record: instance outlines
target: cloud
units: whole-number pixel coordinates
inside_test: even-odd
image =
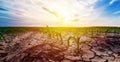
[[[120,14],[120,11],[117,11],[112,14]]]
[[[28,25],[33,25],[31,26],[35,25],[37,26],[41,25],[39,26],[43,25],[42,26],[47,24],[52,26],[56,26],[63,25],[65,20],[65,22],[69,23],[67,24],[71,24],[75,25],[76,24],[81,25],[79,24],[84,25],[89,25],[89,23],[91,23],[95,24],[96,21],[100,19],[101,20],[105,19],[101,17],[101,15],[103,12],[102,10],[98,9],[95,8],[96,2],[100,1],[98,0],[2,0],[3,6],[4,8],[8,10],[8,12],[7,10],[8,15],[13,16],[17,19],[17,18],[21,19],[17,21],[22,22],[23,22],[23,25],[26,24],[25,26]],[[112,1],[108,4],[113,4],[116,0],[110,0]],[[3,9],[1,8],[1,10],[5,10]],[[56,14],[58,15],[53,15]],[[79,21],[74,21],[77,20]]]
[[[45,24],[49,24],[49,22],[52,22],[53,24],[55,23],[58,24],[56,23],[61,23],[63,22],[59,21],[58,20],[62,19],[61,20],[68,17],[71,17],[72,21],[74,18],[76,19],[76,18],[82,20],[85,20],[97,17],[98,15],[99,17],[99,13],[97,11],[99,10],[94,9],[95,3],[98,1],[96,0],[71,0],[67,1],[69,0],[8,0],[10,1],[6,0],[8,1],[3,0],[3,2],[5,9],[9,10],[8,13],[9,15],[17,17],[22,19],[24,20],[20,22],[30,23],[34,23],[32,22],[36,23]],[[46,8],[50,11],[52,12],[48,12],[43,9],[44,6]],[[55,13],[59,14],[58,15],[57,17],[52,14],[51,13]],[[75,16],[73,15],[77,15],[76,14],[80,16],[78,16],[75,18]],[[73,19],[72,18],[73,16]]]
[[[111,0],[109,3],[109,5],[111,5],[118,0]]]
[[[3,8],[0,8],[0,11],[9,11]]]

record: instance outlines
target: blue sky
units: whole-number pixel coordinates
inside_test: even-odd
[[[56,27],[63,26],[68,27],[72,26],[73,27],[90,26],[119,26],[120,28],[120,0],[0,0],[0,26],[41,26],[39,27],[48,25]]]

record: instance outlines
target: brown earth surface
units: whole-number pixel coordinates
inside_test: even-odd
[[[10,34],[4,34],[5,38],[0,40],[0,62],[120,62],[120,33],[108,33],[105,35],[104,36],[99,33],[100,34],[95,34],[95,36],[85,35],[78,38],[75,37],[77,36],[70,32],[65,35],[61,33],[61,36],[58,36],[57,34],[49,36],[51,34],[46,33],[34,32],[27,32],[25,33],[20,33],[13,36]],[[74,39],[71,39],[67,40],[71,37],[70,36]],[[69,40],[69,45],[68,46],[68,42]],[[79,41],[78,42],[78,43],[75,42]]]

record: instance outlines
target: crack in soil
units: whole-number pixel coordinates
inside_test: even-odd
[[[84,42],[81,40],[79,40],[79,44],[78,45],[75,45],[74,42],[71,42],[69,47],[67,46],[67,42],[60,37],[63,40],[59,40],[63,42],[62,43],[56,42],[58,40],[59,42],[58,38],[48,38],[48,36],[46,34],[38,32],[27,32],[29,33],[20,34],[13,39],[15,44],[12,45],[7,52],[8,52],[8,54],[4,56],[0,56],[0,62],[120,62],[120,36],[116,35],[107,35],[104,37],[102,37],[98,36],[93,38],[91,37],[84,37],[87,39],[92,39],[92,41],[90,42]],[[76,51],[76,47],[79,45],[79,49],[78,47]],[[61,36],[60,33],[59,35]],[[75,40],[70,40],[73,41]],[[5,45],[0,45],[3,46]],[[77,41],[76,39],[75,41]]]

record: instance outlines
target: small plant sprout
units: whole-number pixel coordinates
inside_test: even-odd
[[[68,43],[68,49],[70,45],[70,40],[73,40],[74,44],[75,43],[77,47],[76,51],[77,50],[78,53],[79,51],[79,39],[74,37],[72,37],[70,36],[67,41],[68,41],[67,45]]]
[[[0,39],[3,39],[4,37],[2,33],[0,33]]]
[[[61,45],[63,44],[63,40],[61,34],[62,33],[56,33],[57,40],[59,41]]]

